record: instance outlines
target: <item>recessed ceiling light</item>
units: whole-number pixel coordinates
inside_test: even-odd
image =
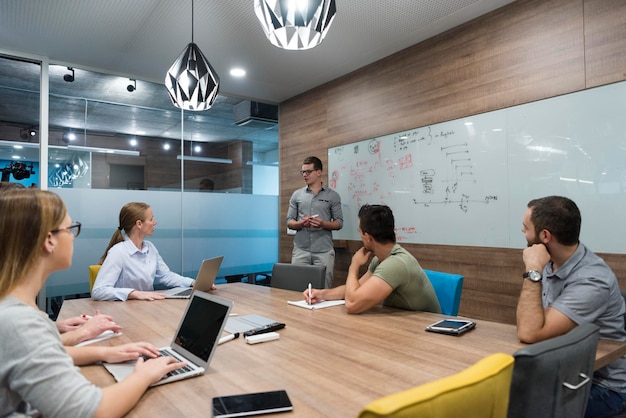
[[[230,75],[234,77],[239,77],[237,78],[243,77],[246,75],[246,71],[244,69],[240,68],[232,68],[230,71]]]

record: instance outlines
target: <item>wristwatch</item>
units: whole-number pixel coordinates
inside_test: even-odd
[[[523,274],[523,278],[528,279],[534,282],[538,282],[542,280],[542,273],[536,270],[531,270]]]

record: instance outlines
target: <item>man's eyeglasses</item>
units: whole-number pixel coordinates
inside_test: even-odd
[[[66,230],[70,232],[74,237],[76,237],[80,234],[81,228],[81,223],[79,222],[74,222],[68,227],[64,228],[60,228],[50,231],[52,233],[57,233]]]
[[[307,176],[311,174],[313,172],[318,170],[303,170],[299,172],[301,173],[299,174],[303,175],[307,175]]]

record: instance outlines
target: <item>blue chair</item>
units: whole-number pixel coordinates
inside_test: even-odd
[[[434,289],[440,304],[443,315],[457,316],[459,308],[461,297],[464,276],[460,275],[429,270],[424,270],[428,277]]]

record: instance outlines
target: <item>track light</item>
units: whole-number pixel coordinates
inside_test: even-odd
[[[23,129],[20,130],[20,135],[21,139],[25,140],[29,140],[31,138],[36,136],[37,135],[37,131],[33,128]]]
[[[67,131],[62,134],[62,141],[66,144],[68,144],[76,139],[76,134],[70,130]]]
[[[129,79],[131,83],[127,86],[127,87],[128,92],[132,92],[131,93],[136,90],[136,80],[132,79]]]
[[[69,82],[74,82],[75,78],[75,72],[73,68],[71,67],[67,67],[68,70],[71,71],[71,74],[67,74],[63,76],[64,81]]]

